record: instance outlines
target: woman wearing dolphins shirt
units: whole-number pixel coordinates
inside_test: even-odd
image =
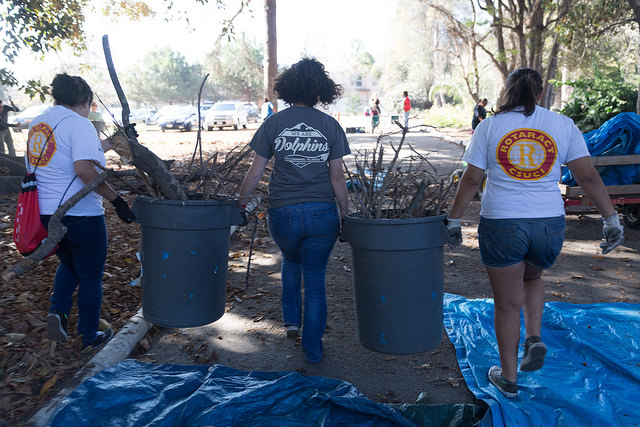
[[[318,103],[324,106],[331,104],[340,96],[341,87],[332,81],[318,60],[305,58],[293,65],[279,76],[274,89],[282,100],[292,106],[269,117],[260,127],[249,144],[255,152],[253,162],[240,188],[239,204],[244,207],[263,173],[270,158],[274,157],[273,169],[269,181],[269,225],[271,234],[282,253],[282,302],[283,316],[288,338],[296,339],[302,326],[302,346],[308,363],[319,363],[323,354],[322,338],[326,324],[326,307],[325,274],[329,257],[340,230],[340,217],[347,215],[348,199],[345,179],[342,167],[342,157],[350,153],[346,135],[337,121],[315,107]],[[302,317],[301,286],[304,281],[304,321]]]
[[[524,354],[520,364],[520,371],[534,371],[542,368],[547,349],[541,337],[541,323],[544,302],[543,271],[553,265],[563,243],[565,226],[563,201],[558,185],[561,174],[561,165],[566,164],[579,184],[603,216],[603,234],[606,242],[600,244],[605,255],[623,241],[623,230],[600,176],[592,166],[584,138],[571,119],[536,105],[542,94],[542,78],[536,70],[521,67],[508,77],[497,113],[479,123],[463,159],[469,164],[461,180],[454,204],[446,221],[451,245],[459,245],[462,241],[460,218],[482,181],[485,169],[487,173],[487,184],[483,194],[478,233],[481,260],[487,270],[494,297],[495,307],[494,320],[501,367],[494,366],[489,369],[488,379],[507,398],[517,397],[517,366],[520,335],[520,310],[524,310],[525,330]]]

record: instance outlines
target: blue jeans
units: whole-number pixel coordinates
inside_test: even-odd
[[[481,261],[485,266],[498,268],[511,266],[523,261],[536,267],[543,269],[550,268],[554,263],[561,250],[564,241],[565,221],[564,216],[555,217],[524,219],[488,219],[481,216],[478,228],[478,235]]]
[[[82,337],[83,345],[90,345],[94,342],[98,328],[102,296],[102,280],[107,250],[107,234],[104,216],[65,216],[61,221],[67,228],[67,232],[59,244],[56,254],[60,261],[54,280],[54,291],[50,299],[51,303],[50,311],[58,311],[69,315],[73,304],[73,294],[78,286],[77,300],[79,315],[77,329]],[[44,225],[48,226],[50,216],[41,216]]]
[[[339,214],[335,203],[321,202],[310,202],[269,209],[269,226],[272,237],[282,252],[282,263],[281,270],[283,291],[282,298],[282,305],[284,325],[302,326],[302,344],[306,358],[311,363],[318,363],[322,357],[322,338],[326,325],[326,306],[325,273],[330,254],[338,236],[340,224]],[[304,279],[304,323],[302,320],[301,287]]]

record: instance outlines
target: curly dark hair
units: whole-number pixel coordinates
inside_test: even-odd
[[[73,107],[83,104],[87,102],[91,103],[93,99],[93,93],[90,87],[84,79],[78,76],[70,76],[66,73],[62,73],[55,76],[52,83],[52,94],[56,105],[65,105]]]
[[[283,71],[277,79],[275,84],[274,89],[278,94],[278,98],[282,99],[285,103],[292,105],[299,102],[311,107],[319,103],[326,107],[328,105],[334,102],[342,93],[342,86],[334,82],[329,76],[325,69],[323,64],[313,58],[304,58]]]
[[[542,92],[542,78],[540,74],[537,70],[529,68],[519,68],[514,71],[508,76],[506,84],[503,89],[497,113],[495,114],[511,111],[518,107],[524,107],[523,114],[529,116],[533,114],[539,97]]]

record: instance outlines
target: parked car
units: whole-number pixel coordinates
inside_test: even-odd
[[[14,115],[11,115],[8,119],[8,124],[15,130],[20,131],[24,129],[28,129],[31,122],[34,118],[42,114],[52,106],[49,104],[37,104],[26,108],[23,110],[18,112]]]
[[[172,106],[168,108],[158,116],[158,125],[163,132],[168,129],[178,129],[186,131],[189,131],[193,128],[197,128],[198,116],[196,107],[189,105],[180,105],[178,106]]]
[[[205,115],[205,128],[210,131],[215,127],[217,127],[221,130],[225,127],[232,127],[236,130],[241,126],[246,129],[247,125],[247,112],[242,102],[228,101],[222,101],[216,103],[209,109]]]
[[[247,111],[247,120],[251,122],[256,123],[260,120],[260,112],[257,106],[254,102],[248,102],[244,104],[244,105]]]
[[[131,110],[129,118],[130,122],[133,123],[149,125],[155,123],[153,119],[156,112],[155,110],[146,108],[141,109],[135,109]]]

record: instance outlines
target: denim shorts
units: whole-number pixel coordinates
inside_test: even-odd
[[[541,269],[546,269],[552,266],[561,250],[564,241],[565,221],[564,215],[559,217],[522,219],[488,219],[481,216],[478,228],[478,233],[481,261],[485,266],[498,268],[511,266],[523,261]]]

